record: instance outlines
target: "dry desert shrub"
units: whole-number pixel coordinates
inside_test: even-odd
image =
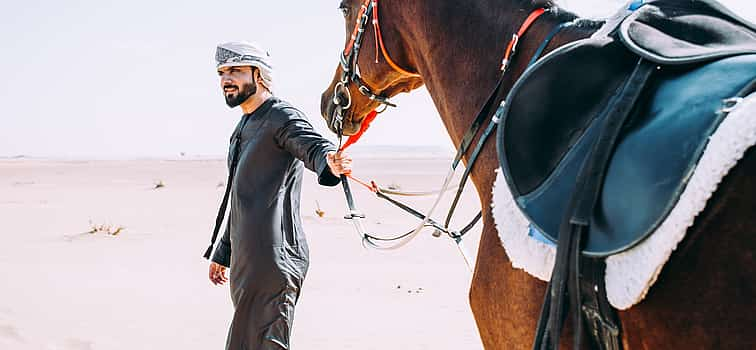
[[[322,218],[324,216],[325,212],[321,209],[318,201],[316,199],[316,211],[315,211],[318,216]]]
[[[126,227],[107,224],[95,224],[90,221],[90,225],[91,229],[86,233],[92,234],[96,234],[101,233],[106,235],[115,236],[119,235]]]

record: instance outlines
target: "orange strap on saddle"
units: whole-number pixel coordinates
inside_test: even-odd
[[[507,47],[504,57],[502,61],[501,70],[502,72],[506,71],[511,60],[512,55],[515,53],[517,44],[520,38],[525,32],[535,21],[539,17],[547,11],[543,8],[540,8],[533,11],[526,19],[522,24],[517,33],[514,34]]]

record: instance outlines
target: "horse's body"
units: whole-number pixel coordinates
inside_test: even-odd
[[[756,267],[753,253],[756,249],[756,215],[752,214],[756,201],[756,152],[752,148],[726,178],[664,268],[657,282],[644,301],[627,311],[620,312],[624,349],[652,349],[745,348],[756,344],[756,283],[753,278]],[[419,74],[421,78],[402,76],[383,63],[373,64],[372,26],[368,30],[360,64],[364,81],[377,92],[390,96],[425,84],[439,112],[453,143],[457,145],[498,81],[501,57],[511,36],[530,13],[539,6],[528,0],[430,1],[381,0],[380,5],[380,24],[387,50],[398,66]],[[492,188],[499,165],[494,140],[489,140],[474,166],[471,176],[480,198],[483,211],[483,228],[476,267],[470,293],[470,303],[484,344],[487,349],[525,349],[531,347],[546,287],[545,283],[512,266],[498,237],[491,213]],[[506,94],[525,69],[530,58],[549,31],[560,23],[572,20],[576,16],[562,11],[552,11],[540,17],[521,39],[503,85]],[[588,37],[600,27],[601,23],[585,21],[559,33],[547,48],[547,52],[568,42]],[[345,117],[345,130],[349,133],[376,104],[353,91],[353,106]],[[328,120],[334,111],[330,103],[336,79],[323,95],[323,113]],[[357,11],[361,2],[345,1],[341,4]],[[356,14],[351,14],[347,26],[350,34]],[[564,340],[562,346],[569,349],[568,341]]]

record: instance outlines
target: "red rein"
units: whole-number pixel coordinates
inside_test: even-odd
[[[378,113],[374,109],[364,118],[361,124],[360,129],[356,134],[349,136],[346,142],[341,147],[338,152],[340,152],[358,141],[368,128],[370,124],[376,117]],[[346,176],[373,192],[378,192],[378,186],[373,181],[369,185],[367,182],[357,179],[350,174]]]
[[[363,120],[361,124],[360,129],[356,134],[349,136],[345,144],[341,147],[339,151],[343,151],[345,149],[358,141],[368,128],[371,122],[376,118],[378,113],[374,110],[367,114],[367,115]]]

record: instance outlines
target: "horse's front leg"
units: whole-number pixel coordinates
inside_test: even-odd
[[[514,269],[505,253],[493,222],[490,207],[484,208],[484,223],[475,270],[469,295],[471,306],[485,349],[531,349],[546,284],[518,269]]]

